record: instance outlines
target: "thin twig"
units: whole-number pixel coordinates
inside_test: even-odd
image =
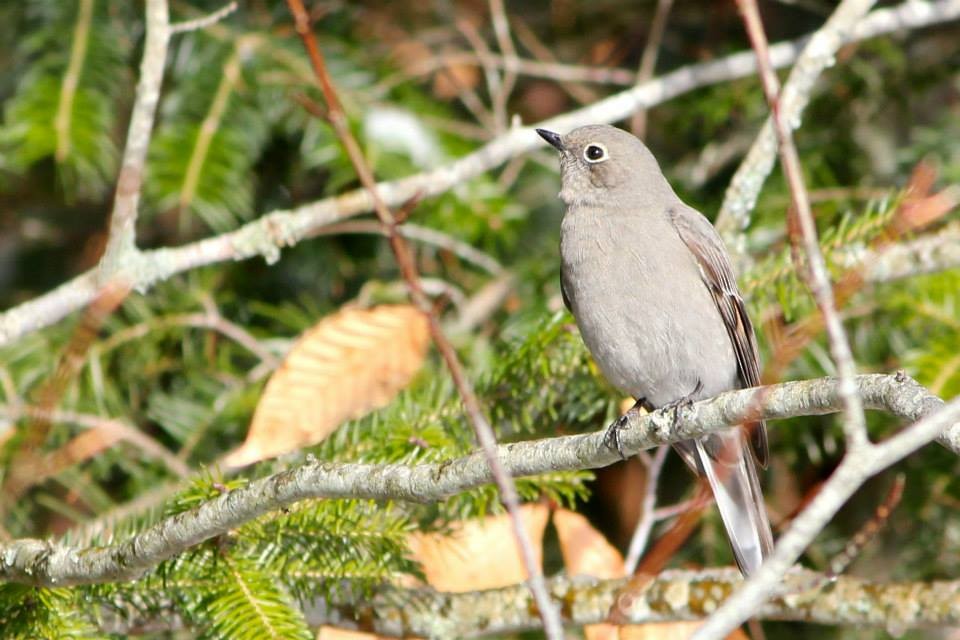
[[[673,0],[658,0],[653,18],[652,18],[636,79],[636,84],[642,84],[653,77],[659,52]],[[636,111],[631,121],[631,130],[638,137],[645,138],[647,119],[647,110],[641,109]]]
[[[101,284],[130,268],[138,259],[135,230],[139,203],[145,172],[146,155],[152,133],[171,33],[167,0],[146,0],[146,35],[140,71],[120,172],[118,178],[106,247],[99,265]]]
[[[656,508],[656,496],[660,475],[670,447],[665,445],[658,448],[655,454],[646,468],[646,477],[640,517],[629,545],[624,564],[626,576],[632,575],[647,545],[651,531],[657,519]]]
[[[193,31],[203,29],[215,24],[233,13],[238,7],[238,3],[234,0],[217,10],[205,16],[185,21],[174,23],[170,25],[170,30],[171,34],[175,34]]]
[[[537,60],[518,57],[512,63],[517,73],[525,76],[550,80],[560,83],[579,83],[583,82],[628,87],[636,85],[636,72],[623,68],[580,65],[560,62],[552,55],[546,55],[542,43],[531,41],[532,33],[519,19],[515,19],[518,39],[537,56]],[[481,55],[474,46],[474,51],[450,50],[438,55],[424,58],[413,63],[397,76],[386,79],[378,85],[380,92],[388,90],[412,77],[431,75],[451,65],[471,65],[483,68],[485,64],[493,71],[507,68],[507,59],[502,55],[488,51]],[[595,102],[598,96],[591,91],[589,100],[580,100],[587,103]],[[460,29],[468,28],[457,23]]]
[[[424,291],[411,253],[404,237],[398,232],[396,219],[379,194],[375,178],[369,165],[350,129],[334,85],[311,27],[310,20],[301,0],[288,0],[287,4],[295,20],[297,31],[303,41],[326,102],[328,121],[342,144],[358,177],[370,196],[375,211],[385,231],[398,266],[408,286],[411,300],[427,318],[431,336],[447,367],[462,401],[466,415],[484,454],[511,520],[515,537],[528,575],[529,586],[539,609],[546,636],[552,640],[560,640],[564,637],[559,615],[547,592],[543,575],[519,509],[520,499],[513,481],[498,459],[497,444],[493,430],[481,408],[470,381],[452,345],[446,337],[431,302]]]
[[[498,127],[498,133],[506,129],[508,125],[507,105],[511,93],[516,83],[517,75],[516,67],[517,53],[510,34],[510,27],[504,5],[504,0],[488,0],[495,34],[500,52],[504,57],[505,63],[503,73],[496,91],[491,97],[495,119]]]
[[[831,559],[827,575],[832,578],[839,576],[847,569],[863,550],[876,536],[888,521],[892,513],[901,500],[905,483],[905,475],[901,472],[896,477],[886,497],[878,507],[873,515],[846,544],[842,552]]]
[[[24,419],[43,420],[52,423],[74,424],[88,430],[97,429],[115,435],[118,439],[123,440],[135,446],[149,456],[161,461],[174,476],[186,477],[191,471],[189,467],[160,443],[136,427],[118,419],[64,410],[54,410],[32,405],[0,405],[0,417],[13,421]],[[29,484],[36,484],[62,470],[54,465],[41,469],[35,469]]]
[[[142,337],[153,331],[173,327],[188,327],[214,330],[242,346],[252,353],[271,369],[276,368],[280,362],[277,357],[241,326],[229,321],[218,313],[199,313],[179,314],[161,317],[130,326],[116,332],[91,349],[91,356],[99,357],[125,343]]]
[[[503,267],[495,258],[464,242],[435,229],[409,223],[405,223],[398,227],[398,232],[406,238],[428,244],[453,253],[465,261],[483,269],[492,275],[498,275],[503,273]],[[327,235],[352,234],[352,233],[388,235],[381,224],[375,221],[357,220],[338,223],[321,228],[314,235],[318,236]]]
[[[827,21],[806,43],[792,70],[780,96],[779,105],[779,116],[793,128],[797,127],[817,80],[822,72],[834,63],[837,50],[869,20],[865,15],[876,0],[846,0],[840,4]],[[742,254],[743,248],[740,233],[749,223],[751,213],[763,184],[773,167],[778,139],[772,114],[765,122],[748,153],[737,170],[729,185],[716,220],[716,227],[732,250]]]
[[[941,410],[923,418],[879,444],[866,443],[845,455],[840,464],[808,506],[793,520],[787,530],[778,540],[774,552],[745,584],[711,615],[694,636],[695,640],[719,639],[724,637],[748,618],[753,617],[769,599],[782,592],[784,577],[797,559],[852,495],[871,477],[912,453],[946,429],[953,431],[955,427],[949,426],[960,417],[960,399],[956,399]]]
[[[914,451],[908,443],[930,431],[929,420],[922,420],[882,444],[872,445],[867,435],[862,403],[855,380],[855,367],[847,338],[835,307],[832,286],[819,245],[815,226],[803,181],[798,155],[791,136],[791,127],[781,110],[778,82],[769,59],[766,38],[755,0],[738,0],[749,37],[757,53],[760,74],[779,144],[781,163],[791,191],[795,221],[800,227],[809,270],[807,279],[825,323],[831,352],[840,376],[840,390],[844,405],[844,431],[848,449],[840,465],[811,503],[801,512],[778,542],[773,553],[740,591],[720,608],[695,635],[700,640],[723,637],[752,615],[775,590],[782,577],[829,520],[866,479],[884,468],[877,463],[884,455],[902,457]],[[844,20],[855,19],[871,5],[863,0],[844,0],[827,23],[835,29],[845,24]]]
[[[659,521],[671,518],[698,506],[701,501],[696,498],[691,498],[675,504],[662,507],[655,509],[653,517],[655,521]]]
[[[71,127],[73,112],[73,108],[80,76],[84,63],[89,42],[90,30],[93,14],[93,0],[80,0],[74,29],[69,61],[61,86],[57,110],[54,120],[54,129],[56,136],[56,144],[55,155],[57,162],[63,162],[69,156],[71,148]]]
[[[534,32],[519,15],[515,15],[512,20],[514,31],[519,42],[536,58],[538,62],[554,68],[565,66],[559,63],[552,50],[543,43]],[[549,76],[550,79],[556,80],[567,93],[581,104],[589,104],[597,101],[600,97],[596,91],[577,82],[564,80]],[[515,62],[515,66],[518,72],[527,75],[534,75],[522,69],[524,63],[529,62],[519,58]]]
[[[854,381],[856,369],[849,343],[836,307],[831,279],[820,248],[816,227],[804,183],[798,154],[792,138],[791,127],[782,112],[778,81],[770,60],[766,37],[755,0],[737,0],[752,44],[756,50],[762,84],[769,104],[778,141],[781,161],[791,194],[795,219],[801,229],[808,270],[802,270],[823,317],[833,359],[840,377],[845,407],[843,425],[849,451],[868,442],[863,408]],[[856,18],[860,7],[864,13],[871,3],[863,0],[844,0],[834,15]],[[854,9],[847,9],[847,5],[854,5]],[[838,21],[832,21],[835,27]]]
[[[430,503],[495,481],[487,460],[481,451],[457,459],[425,464],[362,464],[313,461],[253,482],[156,524],[135,535],[104,547],[80,548],[49,541],[19,540],[0,546],[0,580],[47,586],[111,582],[137,578],[160,562],[265,514],[310,498],[347,498]],[[640,416],[630,414],[621,436],[624,452],[631,455],[642,449],[698,437],[750,420],[825,414],[840,410],[837,379],[826,378],[730,392],[696,403],[676,414],[671,409]],[[868,407],[884,410],[904,420],[924,419],[861,456],[845,458],[841,468],[862,464],[874,471],[887,467],[915,448],[937,436],[960,453],[960,399],[948,405],[905,375],[859,375],[859,387]],[[510,475],[517,477],[608,466],[621,457],[605,443],[606,428],[592,433],[512,443],[498,447],[497,456]],[[828,519],[843,500],[857,489],[862,479],[847,487],[848,472],[831,479],[811,504],[828,499],[833,510],[817,512]],[[807,510],[798,517],[790,531],[807,518]],[[790,540],[798,534],[787,532],[781,540]]]
[[[212,264],[261,256],[272,262],[278,258],[282,248],[293,245],[323,226],[371,210],[371,199],[364,188],[304,205],[295,209],[269,212],[235,230],[185,245],[140,252],[135,270],[126,273],[138,291],[145,291],[156,283],[179,273]],[[712,61],[684,67],[578,110],[538,123],[537,127],[565,131],[579,125],[621,120],[640,108],[648,108],[698,88],[750,75],[756,71],[756,55],[751,51],[745,51]],[[439,194],[514,157],[531,151],[544,144],[531,128],[514,128],[468,155],[430,171],[379,184],[378,191],[386,204],[396,206],[420,191],[426,197]],[[99,290],[97,270],[90,270],[50,291],[0,314],[0,348],[22,336],[50,325],[90,302]],[[843,36],[850,42],[900,30],[915,29],[956,19],[960,14],[960,0],[942,0],[932,3],[911,1],[894,7],[874,11]],[[779,68],[794,62],[807,38],[775,44],[770,50],[774,65]],[[959,251],[945,248],[937,254],[947,256],[949,267],[960,261]],[[935,263],[923,266],[929,272],[936,269]]]

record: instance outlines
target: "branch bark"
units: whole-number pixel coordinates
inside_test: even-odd
[[[106,248],[98,266],[101,283],[108,281],[126,268],[127,264],[136,260],[138,254],[135,244],[135,228],[145,169],[145,162],[153,127],[171,33],[167,0],[147,0],[145,13],[146,35],[137,88],[112,210]]]
[[[367,601],[317,603],[306,611],[311,624],[327,624],[390,636],[415,637],[474,637],[536,629],[538,622],[523,584],[499,589],[454,594],[437,592],[430,589],[411,590],[384,588]],[[880,583],[849,577],[830,580],[825,575],[808,571],[794,571],[785,579],[789,594],[770,600],[758,614],[759,618],[857,626],[876,626],[897,634],[914,627],[953,626],[960,624],[960,581]],[[737,570],[716,568],[696,571],[666,571],[653,578],[641,594],[631,594],[631,602],[621,601],[625,579],[599,580],[585,576],[552,578],[548,584],[553,600],[570,604],[564,611],[564,624],[576,626],[604,622],[615,603],[620,605],[627,622],[635,624],[701,619],[740,586],[744,579]]]
[[[779,116],[775,113],[768,118],[730,183],[715,224],[728,245],[736,247],[740,231],[746,227],[765,179],[772,170],[778,149],[777,117],[788,124],[788,131],[798,127],[803,111],[808,103],[816,81],[825,69],[834,64],[836,52],[849,38],[876,0],[845,0],[832,14],[823,27],[813,34],[793,68],[779,96]]]
[[[294,245],[326,225],[372,210],[372,202],[368,193],[360,189],[292,209],[270,212],[234,231],[182,246],[139,252],[135,263],[126,265],[123,275],[141,292],[178,273],[216,263],[262,256],[269,262],[277,261],[282,248]],[[584,124],[619,121],[639,109],[646,109],[698,88],[748,76],[757,71],[753,51],[744,51],[713,61],[684,67],[588,106],[535,125],[562,131]],[[515,128],[472,153],[436,170],[378,184],[377,189],[387,206],[398,206],[418,192],[427,197],[441,193],[514,157],[528,152],[542,144],[531,128]],[[97,292],[97,272],[88,271],[49,292],[0,314],[0,348],[24,335],[52,324],[91,301]],[[904,29],[915,29],[960,18],[960,0],[941,0],[931,3],[911,0],[898,6],[874,11],[865,18],[847,35],[852,42]],[[771,46],[772,64],[778,68],[794,63],[808,37]]]
[[[363,498],[427,503],[493,482],[492,472],[483,453],[479,452],[454,460],[421,465],[339,463],[310,461],[298,467],[256,481],[222,495],[194,509],[163,520],[137,535],[104,547],[80,548],[47,540],[21,539],[0,546],[0,580],[44,586],[64,586],[136,579],[157,564],[193,546],[282,507],[310,498]],[[630,417],[620,436],[627,455],[662,444],[694,438],[744,421],[832,413],[841,407],[836,379],[825,378],[730,392],[692,405],[675,413],[671,410]],[[924,418],[923,422],[876,447],[876,457],[866,461],[871,469],[883,468],[937,435],[941,443],[960,453],[960,401],[948,405],[907,376],[874,374],[857,377],[858,390],[867,408],[883,410],[908,421]],[[516,477],[565,470],[577,470],[602,467],[620,460],[619,454],[607,446],[605,429],[593,433],[500,445],[496,454],[507,472]],[[820,495],[830,495],[833,477]]]

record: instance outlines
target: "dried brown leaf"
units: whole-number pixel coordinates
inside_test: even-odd
[[[413,533],[408,540],[412,554],[422,565],[428,584],[440,591],[463,592],[509,586],[525,581],[528,577],[517,546],[509,514],[458,522],[451,535]],[[523,524],[534,547],[535,561],[539,564],[542,560],[542,540],[549,514],[547,506],[542,504],[524,504],[520,509]]]
[[[246,442],[226,460],[227,466],[242,466],[320,442],[346,420],[355,419],[389,403],[401,389],[407,385],[423,363],[429,340],[427,319],[410,305],[383,305],[368,310],[347,308],[325,318],[302,335],[267,383],[252,420]]]
[[[613,579],[624,576],[623,560],[619,551],[610,544],[602,534],[594,528],[584,516],[568,510],[558,509],[553,515],[553,522],[557,531],[562,554],[568,575],[586,575],[602,579]],[[654,623],[618,626],[611,624],[586,625],[584,629],[586,640],[670,640],[689,637],[700,627],[701,621]],[[746,635],[739,629],[727,636],[728,640],[748,640]]]

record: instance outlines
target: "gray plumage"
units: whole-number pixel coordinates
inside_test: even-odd
[[[651,409],[714,396],[723,391],[759,385],[759,362],[754,333],[721,239],[707,219],[678,198],[646,145],[631,134],[604,124],[577,128],[565,137],[542,129],[537,132],[560,151],[562,186],[560,197],[568,206],[561,225],[561,282],[564,299],[576,320],[584,341],[607,380]],[[749,576],[772,549],[772,536],[757,478],[756,463],[767,465],[765,425],[761,422],[674,445],[686,462],[709,481],[740,569]]]

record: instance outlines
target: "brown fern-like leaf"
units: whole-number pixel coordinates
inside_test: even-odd
[[[256,410],[245,443],[228,457],[224,464],[233,467],[242,466],[320,442],[346,420],[355,419],[387,404],[412,378],[422,365],[429,340],[427,321],[423,314],[410,305],[383,305],[370,309],[347,308],[323,319],[300,337],[268,382]]]

